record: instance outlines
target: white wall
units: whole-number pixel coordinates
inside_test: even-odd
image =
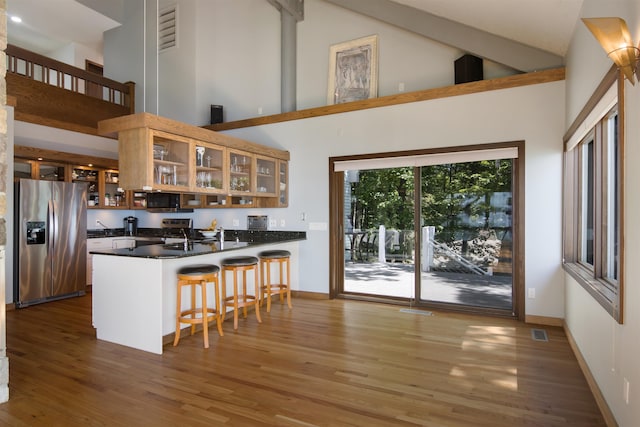
[[[280,13],[266,1],[246,0],[162,0],[160,7],[173,3],[178,4],[178,48],[155,55],[155,1],[147,0],[147,32],[145,37],[140,27],[144,22],[142,8],[146,0],[133,0],[125,3],[124,25],[105,33],[105,76],[120,81],[134,80],[137,85],[136,110],[151,112],[199,126],[210,123],[210,104],[223,105],[225,122],[280,113]],[[329,55],[329,48],[333,44],[373,34],[379,35],[379,96],[398,93],[400,83],[404,83],[406,92],[450,85],[454,80],[454,61],[464,52],[429,40],[415,34],[319,0],[306,0],[305,5],[305,19],[297,24],[297,110],[326,105]],[[487,60],[484,65],[485,79],[512,74],[513,70]],[[145,43],[147,52],[145,65],[140,63]],[[156,98],[156,77],[159,78],[160,98]]]
[[[635,166],[640,160],[640,126],[637,118],[640,117],[640,87],[625,83],[626,96],[625,111],[626,118],[625,189],[625,243],[624,247],[626,262],[623,274],[625,282],[624,311],[625,315],[624,325],[619,325],[577,282],[565,273],[566,290],[565,307],[567,327],[575,340],[617,421],[619,426],[637,426],[640,414],[640,369],[638,358],[640,347],[640,290],[636,281],[640,274],[640,247],[636,244],[640,239],[640,224],[636,220],[640,205],[637,187],[640,180],[640,170]],[[578,23],[567,57],[567,73],[566,86],[567,114],[565,127],[569,126],[612,64],[600,46],[582,23]],[[585,0],[580,14],[585,17],[619,16],[626,20],[634,40],[640,39],[640,0],[623,0],[608,2],[597,0]],[[627,405],[623,400],[623,378],[630,381],[630,399]]]
[[[547,84],[374,109],[230,131],[233,135],[268,145],[277,145],[291,152],[290,173],[290,203],[285,220],[292,230],[307,230],[308,240],[300,245],[300,266],[305,282],[300,284],[300,290],[328,293],[329,232],[309,230],[309,223],[328,223],[328,158],[334,156],[521,140],[525,140],[526,162],[526,287],[536,288],[537,299],[526,299],[526,314],[563,318],[564,289],[561,268],[561,187],[562,149],[561,137],[564,121],[564,82]],[[301,221],[303,211],[307,220]]]
[[[198,31],[195,61],[198,90],[195,98],[197,114],[190,122],[200,125],[210,124],[210,104],[223,105],[224,121],[228,121],[258,116],[258,108],[262,109],[263,115],[280,113],[280,13],[266,1],[254,1],[198,0],[196,24]]]
[[[561,138],[564,128],[564,83],[558,83],[370,110],[233,131],[229,133],[263,144],[290,151],[291,202],[289,209],[224,209],[211,212],[225,228],[237,220],[243,228],[247,214],[266,213],[279,221],[285,220],[285,230],[307,230],[310,223],[328,223],[328,157],[337,155],[521,140],[526,140],[527,165],[526,221],[526,286],[536,289],[537,299],[527,300],[526,314],[563,318],[564,290],[560,266],[561,170]],[[181,64],[172,64],[173,79],[163,80],[169,66],[161,61],[159,70],[161,85],[160,109],[169,117],[200,125],[209,122],[209,104],[223,104],[227,121],[255,117],[260,106],[264,114],[279,113],[280,69],[280,15],[269,3],[250,0],[179,0],[179,50],[190,51],[195,44],[195,106],[179,103],[186,111],[195,108],[195,116],[186,119],[180,110],[168,111],[163,93],[188,95],[193,89],[183,76],[191,76],[191,70],[180,70]],[[397,93],[398,83],[403,82],[407,91],[450,85],[454,79],[454,62],[463,52],[428,40],[406,31],[319,0],[306,0],[304,21],[298,23],[297,109],[326,105],[329,48],[333,44],[372,34],[379,35],[379,96]],[[309,240],[300,247],[305,259],[300,261],[308,280],[300,288],[315,292],[328,292],[328,234],[321,231],[309,231]],[[130,52],[141,52],[133,37],[142,15],[133,11],[124,15],[132,20],[105,37],[105,59],[107,70],[129,70],[129,64],[121,61],[135,58]],[[508,74],[510,70],[488,62],[485,67],[486,77]],[[195,36],[182,37],[185,25],[195,17]],[[184,52],[174,52],[173,57],[191,68],[194,64]],[[308,220],[300,220],[303,212]],[[153,216],[143,220],[154,222]]]

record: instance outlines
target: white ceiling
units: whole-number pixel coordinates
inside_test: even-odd
[[[7,0],[7,21],[8,43],[42,54],[47,54],[74,43],[80,44],[98,52],[102,53],[103,39],[104,32],[121,24],[74,0]],[[9,18],[15,15],[21,17],[23,22],[19,24],[13,23]]]
[[[447,19],[546,51],[564,57],[582,7],[583,0],[393,0],[394,2],[410,6]]]
[[[528,45],[563,57],[566,53],[583,0],[392,0],[405,5],[490,33]],[[19,25],[7,20],[9,43],[43,54],[51,52],[73,43],[77,43],[102,52],[102,33],[118,25],[116,21],[106,17],[75,0],[7,0],[7,12],[9,16],[18,14],[24,21]]]

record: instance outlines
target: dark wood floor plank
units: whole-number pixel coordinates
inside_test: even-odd
[[[210,332],[210,349],[203,349],[201,332],[181,338],[178,347],[165,346],[163,355],[155,355],[97,340],[91,324],[91,295],[7,312],[7,338],[10,363],[10,402],[0,406],[0,424],[18,426],[342,426],[601,426],[605,424],[561,328],[546,328],[550,342],[532,341],[529,326],[515,320],[436,312],[432,317],[406,313],[391,305],[341,300],[295,300],[293,311],[276,303],[270,313],[263,313],[263,323],[259,325],[253,315],[241,320],[238,332],[233,332],[231,322],[224,322],[225,337]]]

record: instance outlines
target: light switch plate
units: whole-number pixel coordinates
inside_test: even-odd
[[[233,219],[232,223],[234,227],[239,227],[239,219]]]

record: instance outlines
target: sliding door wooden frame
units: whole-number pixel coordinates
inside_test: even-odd
[[[514,159],[513,176],[513,226],[512,276],[513,280],[513,311],[510,316],[523,320],[525,316],[524,304],[525,272],[525,141],[513,141],[509,142],[417,150],[364,154],[329,158],[329,209],[330,213],[329,224],[330,237],[329,246],[330,273],[329,294],[330,298],[353,298],[355,297],[344,293],[344,196],[344,172],[335,172],[335,162],[435,154],[450,153],[516,147],[518,151],[518,157]],[[459,311],[470,311],[499,316],[505,316],[505,310],[490,309],[429,302],[425,307]],[[372,301],[395,303],[401,302],[396,298],[388,298],[372,296],[354,296],[357,298]],[[418,191],[414,198],[419,199]]]

